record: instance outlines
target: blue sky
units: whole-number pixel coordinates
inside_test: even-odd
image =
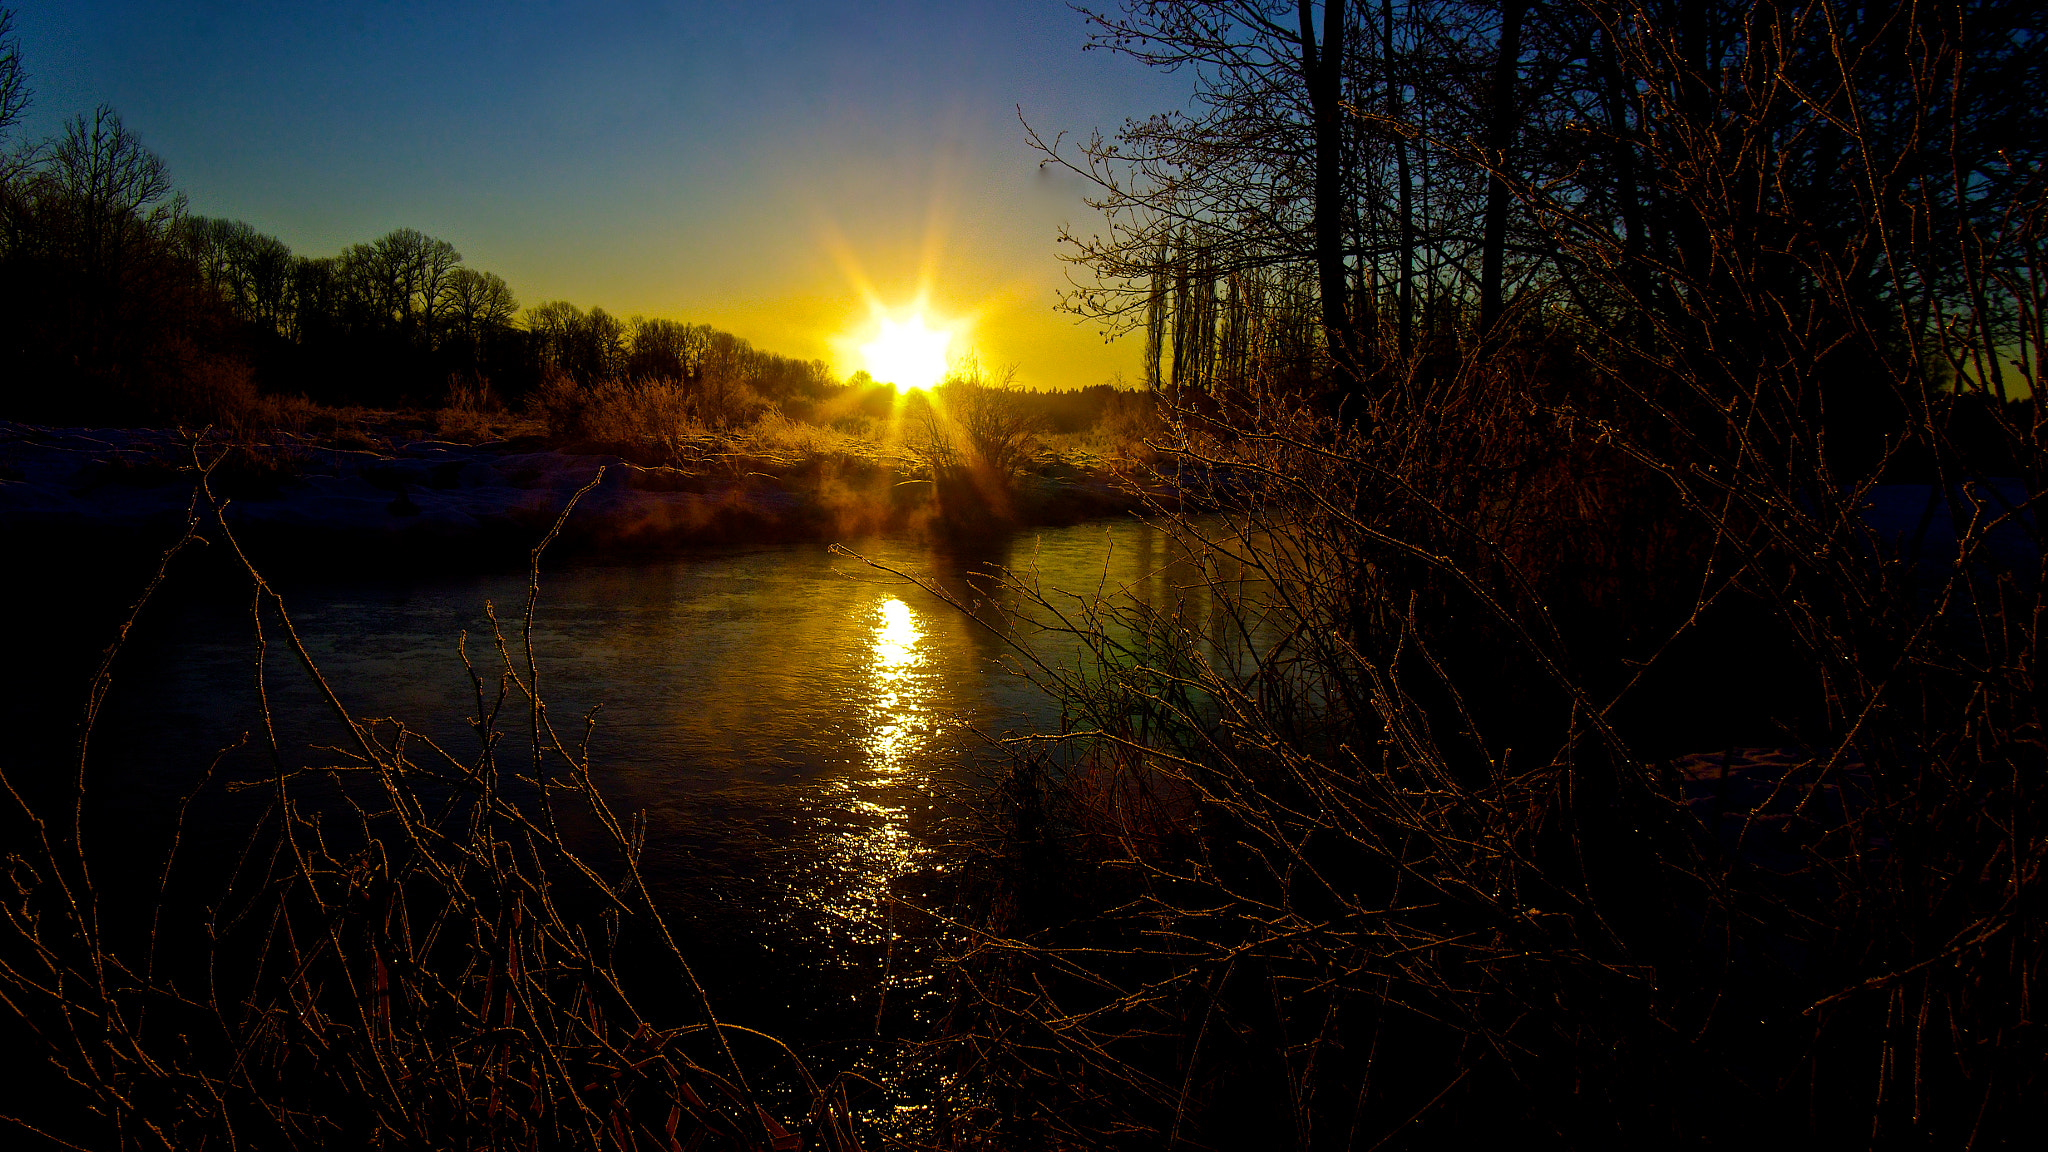
[[[314,255],[406,225],[452,241],[472,265],[503,274],[526,304],[551,299],[713,323],[775,350],[858,368],[857,344],[871,326],[870,299],[901,309],[928,279],[935,318],[963,326],[956,343],[1040,386],[1081,386],[1136,367],[1134,342],[1111,345],[1050,307],[1067,273],[1052,242],[1061,222],[1095,228],[1077,179],[1039,171],[1017,114],[1050,131],[1085,132],[1185,103],[1188,83],[1100,51],[1084,52],[1084,19],[1059,3],[511,3],[21,3],[12,5],[36,101],[18,136],[48,136],[66,117],[106,101],[166,162],[196,212],[242,219]]]

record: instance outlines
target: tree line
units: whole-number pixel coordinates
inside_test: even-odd
[[[330,256],[305,256],[243,222],[191,214],[164,163],[105,105],[67,121],[55,139],[11,147],[0,170],[0,352],[10,364],[0,401],[10,417],[64,421],[211,420],[268,392],[299,394],[329,404],[435,406],[455,388],[516,403],[556,376],[583,390],[600,381],[672,380],[686,388],[738,389],[770,401],[812,399],[839,386],[824,362],[779,356],[707,325],[614,315],[553,300],[524,309],[501,275],[469,266],[451,242],[403,227]],[[0,144],[28,105],[29,95],[10,17],[0,10]]]
[[[839,385],[823,361],[795,359],[753,347],[747,340],[708,326],[663,318],[627,317],[554,299],[522,310],[508,284],[497,274],[467,267],[452,244],[405,227],[323,259],[294,256],[284,244],[237,221],[196,217],[183,221],[177,240],[196,263],[204,280],[276,366],[266,376],[301,382],[320,396],[366,403],[435,403],[452,382],[476,390],[487,386],[505,399],[523,398],[553,376],[585,390],[603,381],[671,381],[687,387],[742,388],[767,399],[813,398]]]
[[[1092,274],[1066,306],[1116,329],[1146,332],[1145,372],[1152,385],[1207,394],[1290,378],[1361,408],[1394,387],[1444,377],[1460,343],[1499,337],[1521,319],[1542,314],[1624,336],[1650,355],[1703,332],[1679,315],[1714,293],[1771,290],[1796,308],[1837,296],[1878,325],[1899,309],[1923,339],[1926,380],[2011,400],[2026,393],[2034,367],[2002,352],[2027,343],[2040,319],[2011,239],[2029,217],[2014,204],[2037,185],[2047,113],[2018,94],[2041,89],[2045,16],[2038,6],[1990,0],[1933,8],[1676,0],[1624,3],[1535,0],[1360,0],[1344,3],[1177,0],[1091,13],[1095,46],[1196,77],[1192,104],[1078,142],[1033,136],[1048,157],[1094,180],[1109,231],[1063,236],[1067,256]],[[1836,380],[1869,374],[1845,352],[1818,369]]]

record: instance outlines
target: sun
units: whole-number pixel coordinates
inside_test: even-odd
[[[867,372],[878,382],[895,384],[900,393],[933,387],[943,379],[947,370],[946,353],[951,337],[950,331],[929,329],[922,314],[914,314],[907,320],[898,322],[885,317],[879,319],[880,330],[875,339],[861,346]]]

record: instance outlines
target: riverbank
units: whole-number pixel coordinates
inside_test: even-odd
[[[416,563],[440,558],[482,563],[525,555],[576,491],[603,475],[579,503],[557,546],[564,551],[659,552],[711,544],[843,538],[902,531],[942,534],[930,470],[912,457],[815,453],[784,457],[737,451],[704,451],[683,467],[636,460],[615,446],[586,443],[550,444],[535,435],[470,442],[430,438],[420,429],[387,438],[336,439],[281,432],[227,439],[175,430],[55,428],[0,421],[0,530],[16,536],[131,539],[175,534],[192,504],[199,460],[213,466],[214,493],[228,501],[227,521],[247,543],[273,557]],[[1042,450],[1011,483],[1008,527],[1054,526],[1136,511],[1147,493],[1136,476],[1098,462]]]

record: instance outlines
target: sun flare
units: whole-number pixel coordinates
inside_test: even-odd
[[[946,352],[952,333],[929,328],[923,314],[915,314],[901,323],[885,317],[879,319],[879,332],[875,339],[861,346],[867,372],[878,382],[895,384],[900,393],[933,387],[943,379],[947,371]]]

